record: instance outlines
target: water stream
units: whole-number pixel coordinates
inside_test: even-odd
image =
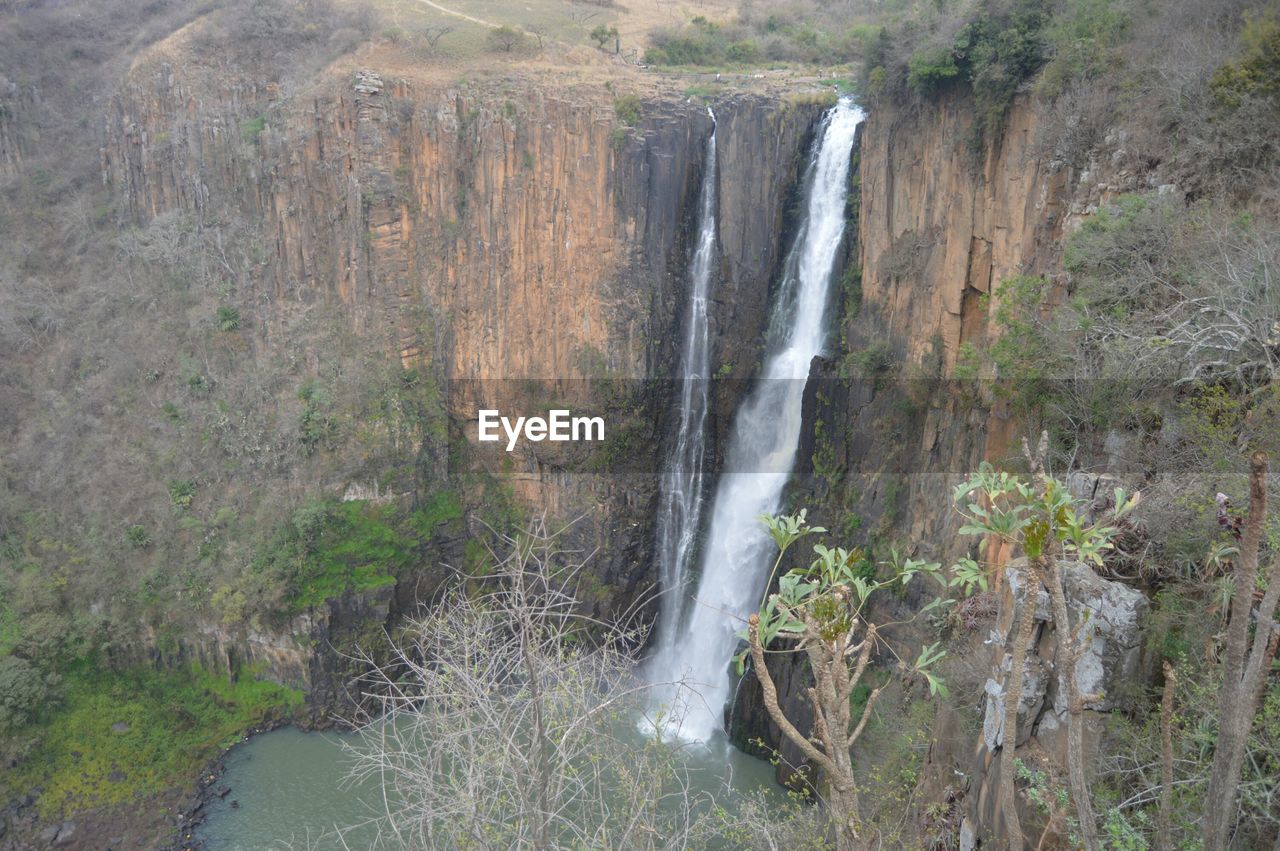
[[[684,681],[684,691],[676,697],[675,725],[681,738],[709,742],[722,728],[723,708],[733,686],[729,664],[744,617],[757,607],[770,562],[771,543],[758,518],[777,512],[795,461],[801,428],[802,398],[812,359],[823,352],[828,331],[826,318],[836,256],[844,234],[852,145],[863,113],[844,98],[823,117],[804,176],[804,212],[787,255],[768,332],[762,373],[737,412],[724,467],[716,488],[694,603],[685,621],[668,618],[660,627],[658,650],[649,673],[658,682]],[[687,571],[672,578],[670,588],[682,588],[692,580]]]
[[[679,369],[679,421],[676,444],[661,478],[656,550],[662,595],[660,623],[683,624],[690,595],[686,591],[704,502],[703,463],[705,452],[705,423],[709,397],[710,361],[709,302],[717,239],[716,226],[717,176],[715,114],[708,107],[713,126],[706,143],[703,175],[700,189],[698,229],[689,272],[690,283]],[[656,654],[660,658],[671,655],[677,631],[669,628],[660,634]]]

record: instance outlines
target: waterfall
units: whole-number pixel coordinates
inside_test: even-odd
[[[699,212],[696,248],[689,267],[689,292],[679,370],[680,417],[675,446],[661,477],[656,549],[662,595],[660,622],[669,626],[683,623],[689,597],[686,588],[703,506],[703,463],[710,374],[708,305],[716,242],[716,117],[708,106],[713,128],[707,139],[699,200]],[[659,634],[657,655],[669,655],[676,630],[668,627]]]
[[[757,607],[771,561],[772,545],[758,518],[777,512],[796,457],[801,428],[802,398],[812,359],[822,353],[827,334],[826,319],[834,263],[844,233],[852,144],[862,113],[845,98],[823,116],[804,176],[804,213],[786,257],[766,340],[762,374],[736,413],[724,469],[717,484],[694,602],[683,621],[664,615],[657,652],[650,666],[650,677],[659,683],[683,679],[688,692],[676,697],[675,721],[668,721],[682,739],[709,741],[722,726],[723,706],[731,692],[730,659],[746,615]],[[665,596],[683,598],[682,588],[690,581],[686,567],[676,561],[670,579],[663,574]],[[659,543],[687,556],[692,542],[664,540]],[[705,390],[697,414],[699,424],[706,410]],[[692,539],[694,527],[680,529]]]

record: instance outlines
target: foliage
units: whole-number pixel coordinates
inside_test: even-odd
[[[399,531],[392,524],[396,508],[353,500],[344,502],[310,501],[294,512],[291,522],[283,526],[255,560],[251,571],[282,589],[284,599],[279,602],[293,612],[320,605],[347,592],[359,592],[394,583],[394,573],[412,563],[416,541]]]
[[[140,668],[123,671],[109,671],[87,660],[66,673],[62,682],[63,702],[46,708],[28,729],[40,742],[24,762],[0,776],[0,788],[8,795],[43,787],[37,806],[42,816],[55,818],[79,807],[121,804],[162,791],[190,776],[191,770],[237,740],[248,729],[301,704],[300,693],[244,675],[231,680],[194,668],[164,673]]]
[[[302,401],[303,406],[298,418],[298,440],[304,454],[309,454],[328,444],[337,432],[337,423],[328,412],[331,403],[329,397],[315,381],[308,380],[298,391],[298,398]]]
[[[256,143],[265,126],[265,116],[259,116],[254,118],[241,120],[240,129],[242,139],[247,143],[252,144]]]
[[[54,699],[53,687],[58,683],[57,677],[42,671],[35,665],[25,659],[11,655],[0,657],[0,734],[9,735],[35,718],[39,714],[49,709]]]
[[[619,32],[616,26],[610,26],[603,24],[599,24],[589,33],[589,37],[596,42],[599,49],[604,49],[606,43],[618,38]]]
[[[1034,484],[1005,471],[998,471],[988,462],[983,461],[977,473],[955,488],[953,497],[966,521],[959,533],[979,537],[979,550],[984,552],[991,535],[1019,545],[1029,559],[1060,554],[1096,565],[1102,564],[1103,553],[1113,547],[1112,541],[1116,528],[1091,521],[1083,506],[1071,496],[1064,484],[1052,477]],[[1117,487],[1113,496],[1115,509],[1112,519],[1119,519],[1137,507],[1138,498]]]
[[[866,348],[848,352],[839,365],[839,373],[842,378],[858,377],[875,381],[876,389],[881,389],[894,370],[895,360],[891,347],[886,343],[876,343]]]
[[[629,127],[635,126],[640,121],[642,103],[637,95],[627,94],[616,99],[614,103],[614,112],[621,123]]]
[[[1128,4],[1114,0],[1068,0],[1056,12],[1044,32],[1050,57],[1037,84],[1038,92],[1044,96],[1057,96],[1071,83],[1105,74],[1119,63],[1119,47],[1130,37],[1132,20]]]
[[[1245,24],[1241,33],[1242,55],[1237,61],[1223,65],[1214,72],[1209,84],[1210,91],[1221,106],[1231,109],[1239,109],[1248,98],[1280,98],[1280,18],[1274,9],[1261,13],[1246,13]]]
[[[418,536],[428,540],[443,528],[455,527],[463,516],[463,505],[458,495],[452,490],[443,489],[433,492],[424,503],[416,509],[410,517],[410,522]]]
[[[951,46],[934,46],[919,49],[911,55],[908,64],[908,83],[920,96],[927,96],[940,91],[943,85],[951,82],[960,76],[961,70],[956,60],[955,52]]]
[[[814,544],[815,559],[806,567],[796,568],[778,578],[776,593],[768,592],[742,634],[749,646],[737,661],[742,674],[748,654],[762,690],[765,709],[787,739],[821,770],[828,812],[834,824],[837,849],[862,847],[866,830],[861,814],[859,785],[850,761],[850,749],[864,732],[883,688],[872,688],[855,712],[855,697],[880,636],[876,625],[869,620],[871,598],[890,588],[905,587],[918,574],[934,577],[944,592],[957,585],[967,592],[974,586],[972,576],[943,571],[940,564],[897,556],[881,571],[868,571],[861,551]],[[812,733],[801,732],[779,704],[777,690],[763,654],[779,639],[790,643],[771,652],[803,652],[816,683],[808,692],[814,716]],[[796,514],[761,518],[779,552],[766,588],[770,589],[789,548],[800,539],[827,531],[808,525],[804,510]],[[926,680],[931,695],[947,696],[946,686],[933,669],[946,654],[937,643],[922,648],[913,664],[899,657],[900,667],[906,675],[918,674]],[[949,605],[952,601],[941,595],[921,609],[921,614]]]
[[[486,36],[486,43],[490,50],[497,52],[512,53],[521,49],[525,46],[527,39],[523,31],[507,25],[503,25],[489,30]]]
[[[226,306],[220,306],[217,310],[216,319],[216,323],[219,330],[226,332],[234,331],[240,328],[241,320],[240,312],[234,308]]]
[[[196,482],[189,480],[170,480],[167,484],[171,505],[175,514],[184,514],[191,508],[196,490]]]
[[[883,28],[865,51],[860,86],[872,98],[909,92],[920,98],[933,98],[954,84],[965,85],[973,94],[977,110],[974,143],[993,138],[1003,125],[1004,117],[1018,88],[1037,73],[1045,61],[1045,28],[1049,20],[1044,4],[1031,0],[982,0],[964,11],[961,18],[928,20],[923,28],[915,21],[904,21],[896,33]],[[908,44],[905,60],[892,55],[896,45]]]
[[[125,536],[129,544],[136,548],[146,548],[152,544],[152,539],[149,533],[145,527],[139,524],[134,524],[127,527]]]
[[[1174,777],[1172,819],[1175,847],[1200,847],[1199,817],[1209,805],[1205,795],[1212,754],[1218,741],[1217,695],[1221,685],[1220,668],[1202,656],[1203,643],[1176,657],[1176,690],[1174,704]],[[1098,793],[1105,801],[1125,802],[1126,830],[1154,848],[1160,783],[1160,734],[1158,713],[1151,712],[1132,717],[1113,715],[1107,734],[1108,747],[1100,762]],[[1280,814],[1273,805],[1280,793],[1280,686],[1269,685],[1250,736],[1237,807],[1238,840],[1243,847],[1261,847],[1280,827]]]

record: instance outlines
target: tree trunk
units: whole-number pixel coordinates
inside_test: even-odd
[[[1029,560],[1024,581],[1025,591],[1022,608],[1016,626],[1013,646],[1010,650],[1011,667],[1004,684],[1004,716],[1000,762],[1001,771],[1000,801],[1010,850],[1019,851],[1026,845],[1016,807],[1017,774],[1014,761],[1017,738],[1017,714],[1021,699],[1027,650],[1034,626],[1036,599],[1041,582],[1038,560]]]
[[[1176,678],[1173,666],[1167,660],[1163,666],[1165,680],[1161,706],[1162,762],[1162,783],[1158,819],[1158,837],[1157,846],[1160,851],[1169,851],[1173,850],[1171,827],[1173,783],[1173,750],[1172,737],[1174,693]]]
[[[1266,667],[1265,658],[1275,627],[1273,617],[1280,592],[1280,562],[1273,561],[1264,598],[1258,613],[1257,633],[1251,645],[1249,634],[1249,625],[1257,576],[1258,556],[1266,513],[1266,487],[1267,459],[1264,453],[1256,452],[1251,459],[1250,482],[1250,507],[1241,542],[1223,666],[1223,681],[1219,697],[1219,732],[1206,799],[1214,805],[1207,807],[1202,827],[1205,851],[1222,851],[1227,847],[1236,811],[1236,797],[1249,734],[1255,716]]]
[[[1080,694],[1076,671],[1084,649],[1084,612],[1075,630],[1071,628],[1067,609],[1061,561],[1055,560],[1049,573],[1050,579],[1049,588],[1053,609],[1058,648],[1058,687],[1066,699],[1068,714],[1067,758],[1069,783],[1078,821],[1082,844],[1089,851],[1098,851],[1099,847],[1096,835],[1096,823],[1092,808],[1085,766],[1083,716],[1085,697]]]

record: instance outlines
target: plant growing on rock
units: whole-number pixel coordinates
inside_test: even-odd
[[[1034,457],[1024,441],[1024,450],[1033,471],[1030,481],[983,463],[978,472],[956,489],[954,498],[967,522],[959,532],[982,537],[980,550],[993,540],[1020,547],[1027,557],[1026,600],[1018,615],[1010,657],[1009,673],[1003,686],[1004,714],[1001,754],[1001,777],[1017,777],[1014,753],[1017,740],[1017,715],[1022,696],[1027,651],[1035,621],[1035,596],[1043,583],[1048,589],[1061,649],[1057,677],[1068,708],[1068,776],[1082,844],[1090,851],[1100,848],[1085,769],[1083,711],[1086,704],[1100,699],[1100,695],[1080,693],[1076,676],[1077,665],[1088,645],[1087,618],[1081,617],[1073,630],[1069,625],[1061,559],[1066,557],[1101,565],[1103,552],[1111,548],[1116,527],[1090,522],[1064,484],[1046,474],[1042,461],[1049,441],[1045,434]],[[1006,780],[1000,787],[1001,806],[1011,847],[1022,848],[1023,835],[1015,801],[1015,783]],[[1118,488],[1114,494],[1115,518],[1136,508],[1137,500]]]
[[[873,688],[857,713],[852,699],[871,662],[872,654],[883,639],[869,617],[871,601],[880,592],[908,584],[917,573],[935,578],[944,590],[960,585],[966,592],[984,580],[979,570],[965,564],[944,573],[940,564],[911,559],[896,560],[881,577],[867,571],[861,551],[815,544],[815,558],[808,567],[794,569],[779,579],[777,591],[767,595],[758,612],[750,616],[744,635],[749,647],[739,659],[740,670],[748,653],[761,686],[766,710],[781,730],[822,771],[827,808],[835,829],[837,850],[868,847],[871,838],[860,816],[859,787],[853,768],[851,749],[865,729],[884,687]],[[795,652],[805,652],[816,682],[806,693],[814,711],[814,729],[811,737],[800,731],[779,705],[777,690],[764,658],[770,647],[776,638],[795,642]],[[762,518],[779,551],[773,570],[775,576],[789,548],[799,539],[827,531],[807,524],[803,510],[795,515]],[[908,674],[924,675],[932,694],[946,695],[945,685],[931,669],[945,654],[936,643],[923,648],[914,663],[903,665]],[[923,608],[922,613],[950,603],[941,597]]]

